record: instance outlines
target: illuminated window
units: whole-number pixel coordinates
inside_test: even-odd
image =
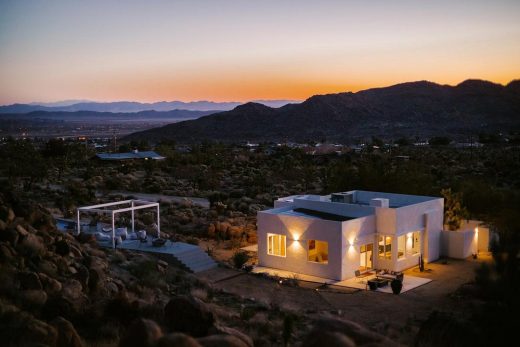
[[[391,255],[392,249],[391,250],[392,244],[392,237],[390,236],[379,236],[378,247],[378,254],[379,258],[390,259],[391,259]]]
[[[316,240],[308,240],[308,261],[327,264],[328,262],[328,242]]]
[[[286,255],[286,237],[285,235],[275,234],[268,234],[268,248],[267,253],[270,255],[280,256],[285,257]]]
[[[398,259],[404,258],[405,257],[406,249],[406,235],[402,235],[398,237]]]

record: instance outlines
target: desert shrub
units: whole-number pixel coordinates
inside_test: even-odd
[[[238,251],[234,253],[232,258],[234,266],[238,269],[242,268],[242,266],[246,264],[250,257],[246,252],[242,251]]]
[[[129,267],[130,273],[136,277],[140,283],[146,286],[151,287],[165,287],[166,286],[164,275],[157,270],[157,266],[155,261],[149,260],[145,260],[136,263],[132,263]]]
[[[186,241],[188,244],[197,245],[199,244],[199,240],[197,238],[193,237],[188,237],[186,240]]]

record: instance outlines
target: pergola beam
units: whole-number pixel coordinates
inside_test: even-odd
[[[115,218],[116,214],[131,211],[132,232],[135,232],[135,211],[148,208],[156,208],[157,216],[157,236],[160,237],[160,204],[148,201],[134,199],[130,200],[127,200],[81,207],[77,208],[77,236],[81,233],[80,213],[89,213],[110,214],[112,219],[112,245],[115,249]],[[126,204],[130,204],[130,207],[117,209],[102,209],[105,207],[123,205]]]

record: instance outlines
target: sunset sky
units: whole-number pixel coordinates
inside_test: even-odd
[[[379,0],[362,1],[336,0],[307,1],[303,0],[226,0],[144,1],[0,0],[0,105],[21,102],[85,99],[100,101],[132,100],[139,101],[184,100],[245,101],[255,99],[304,99],[314,94],[357,90],[416,80],[428,80],[445,84],[456,84],[468,78],[481,78],[504,84],[520,77],[520,0],[401,1]]]

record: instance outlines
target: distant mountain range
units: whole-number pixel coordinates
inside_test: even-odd
[[[194,119],[220,111],[201,111],[179,110],[173,110],[164,112],[152,111],[144,111],[132,113],[118,112],[106,112],[84,111],[69,112],[61,111],[36,111],[22,114],[18,113],[6,113],[0,114],[0,120],[11,119],[31,121],[32,120],[76,121],[90,122],[123,121],[160,121],[174,121],[190,119]]]
[[[368,89],[363,91],[313,96],[299,104],[290,104],[276,109],[257,103],[249,103],[239,106],[232,110],[131,134],[126,139],[144,139],[152,141],[163,139],[172,139],[180,143],[207,141],[237,142],[242,141],[290,141],[301,142],[324,139],[338,142],[349,143],[359,139],[375,136],[383,138],[410,137],[427,137],[444,135],[454,137],[483,132],[509,131],[520,130],[520,80],[513,81],[505,86],[481,80],[467,80],[456,86],[441,85],[425,81],[405,83],[383,88]]]
[[[230,110],[238,106],[243,103],[237,102],[223,102],[201,101],[188,102],[174,101],[166,101],[151,103],[129,102],[131,101],[109,102],[104,103],[76,100],[63,101],[52,103],[44,103],[16,104],[0,106],[0,113],[27,113],[37,111],[41,111],[54,112],[58,111],[67,112],[86,111],[124,113],[147,111],[151,110],[156,111],[186,110],[195,111],[223,111]],[[300,101],[284,100],[257,100],[256,102],[272,107],[280,107],[290,103],[297,103]]]

